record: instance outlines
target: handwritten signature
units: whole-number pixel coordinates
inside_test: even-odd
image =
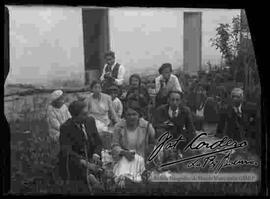
[[[203,141],[198,142],[202,136],[207,136],[207,133],[202,133],[198,135],[185,146],[184,151],[190,150],[191,151],[200,150],[204,148],[210,150],[210,152],[189,157],[161,164],[160,167],[166,167],[185,162],[193,161],[187,165],[188,168],[197,167],[205,168],[208,164],[210,169],[213,169],[215,173],[218,173],[222,168],[231,166],[242,165],[253,165],[257,167],[258,163],[252,160],[251,161],[247,160],[239,160],[231,162],[229,160],[233,150],[244,148],[248,145],[248,141],[244,140],[239,143],[236,141],[226,136],[219,140],[213,143],[210,143]],[[169,132],[166,132],[160,136],[158,140],[158,144],[157,145],[148,158],[148,161],[152,161],[160,152],[163,147],[166,150],[175,149],[178,144],[182,141],[187,141],[181,134],[175,141],[172,136]],[[225,156],[219,161],[217,161],[217,154],[223,153],[227,152]],[[203,164],[199,160],[204,157]]]

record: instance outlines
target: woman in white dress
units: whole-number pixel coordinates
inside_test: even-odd
[[[118,123],[119,119],[113,107],[113,104],[111,96],[101,92],[101,85],[100,81],[93,81],[91,85],[91,88],[92,92],[89,97],[85,99],[86,104],[87,102],[88,108],[88,115],[94,117],[96,123],[97,129],[102,139],[104,148],[108,148],[110,144],[110,139],[106,139],[108,132],[110,132],[114,125],[114,123]]]

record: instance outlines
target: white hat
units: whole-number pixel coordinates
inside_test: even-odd
[[[243,89],[239,88],[234,88],[231,93],[231,95],[237,95],[242,97],[243,95]]]
[[[51,93],[51,98],[50,96],[52,102],[53,101],[54,101],[63,95],[63,91],[61,90],[56,90]]]

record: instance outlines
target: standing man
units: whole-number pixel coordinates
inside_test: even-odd
[[[115,61],[115,53],[112,51],[110,51],[105,54],[106,64],[103,69],[102,75],[101,75],[100,79],[102,82],[102,91],[108,94],[108,89],[113,85],[115,85],[119,87],[120,89],[123,84],[125,72],[125,70],[124,66],[120,64]]]
[[[156,103],[156,107],[160,106],[158,105],[166,104],[167,102],[167,96],[169,92],[173,90],[177,90],[182,93],[182,89],[179,82],[178,78],[173,74],[172,73],[172,65],[169,63],[164,63],[159,69],[159,74],[160,74],[155,80],[156,94],[157,92]]]

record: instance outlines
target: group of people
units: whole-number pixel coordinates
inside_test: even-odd
[[[118,175],[123,174],[127,171],[121,171],[121,168],[125,170],[121,163],[135,162],[141,160],[141,172],[151,164],[147,160],[148,156],[154,148],[157,140],[163,133],[169,131],[174,138],[178,138],[181,133],[186,139],[186,143],[190,141],[195,135],[196,130],[202,130],[207,129],[207,124],[211,123],[217,123],[216,132],[217,136],[222,136],[226,135],[238,141],[245,138],[248,126],[246,122],[250,122],[251,116],[246,117],[246,107],[244,103],[244,94],[242,88],[234,88],[231,93],[231,103],[221,108],[215,105],[217,101],[215,97],[206,95],[206,91],[202,86],[197,88],[195,92],[196,96],[189,92],[184,91],[177,76],[173,74],[171,63],[163,63],[159,69],[159,76],[155,78],[155,100],[154,105],[151,100],[149,89],[142,85],[141,78],[138,74],[131,75],[129,79],[129,86],[126,93],[123,92],[123,84],[125,72],[124,66],[116,62],[114,52],[109,51],[105,56],[106,62],[100,80],[91,82],[91,93],[84,99],[79,99],[71,103],[68,107],[65,105],[63,91],[59,90],[55,91],[51,94],[51,103],[48,108],[48,112],[47,116],[49,127],[49,136],[60,146],[59,159],[60,174],[64,180],[74,181],[78,181],[90,184],[93,180],[98,172],[99,164],[104,169],[109,164],[113,165],[113,175]],[[186,155],[182,149],[186,145],[181,143],[175,148],[174,153],[179,159]],[[204,122],[203,118],[209,118],[208,114],[212,115],[211,110],[216,115]],[[109,162],[104,155],[106,150],[112,159]],[[190,103],[198,98],[196,103]],[[256,116],[252,115],[254,121]]]

